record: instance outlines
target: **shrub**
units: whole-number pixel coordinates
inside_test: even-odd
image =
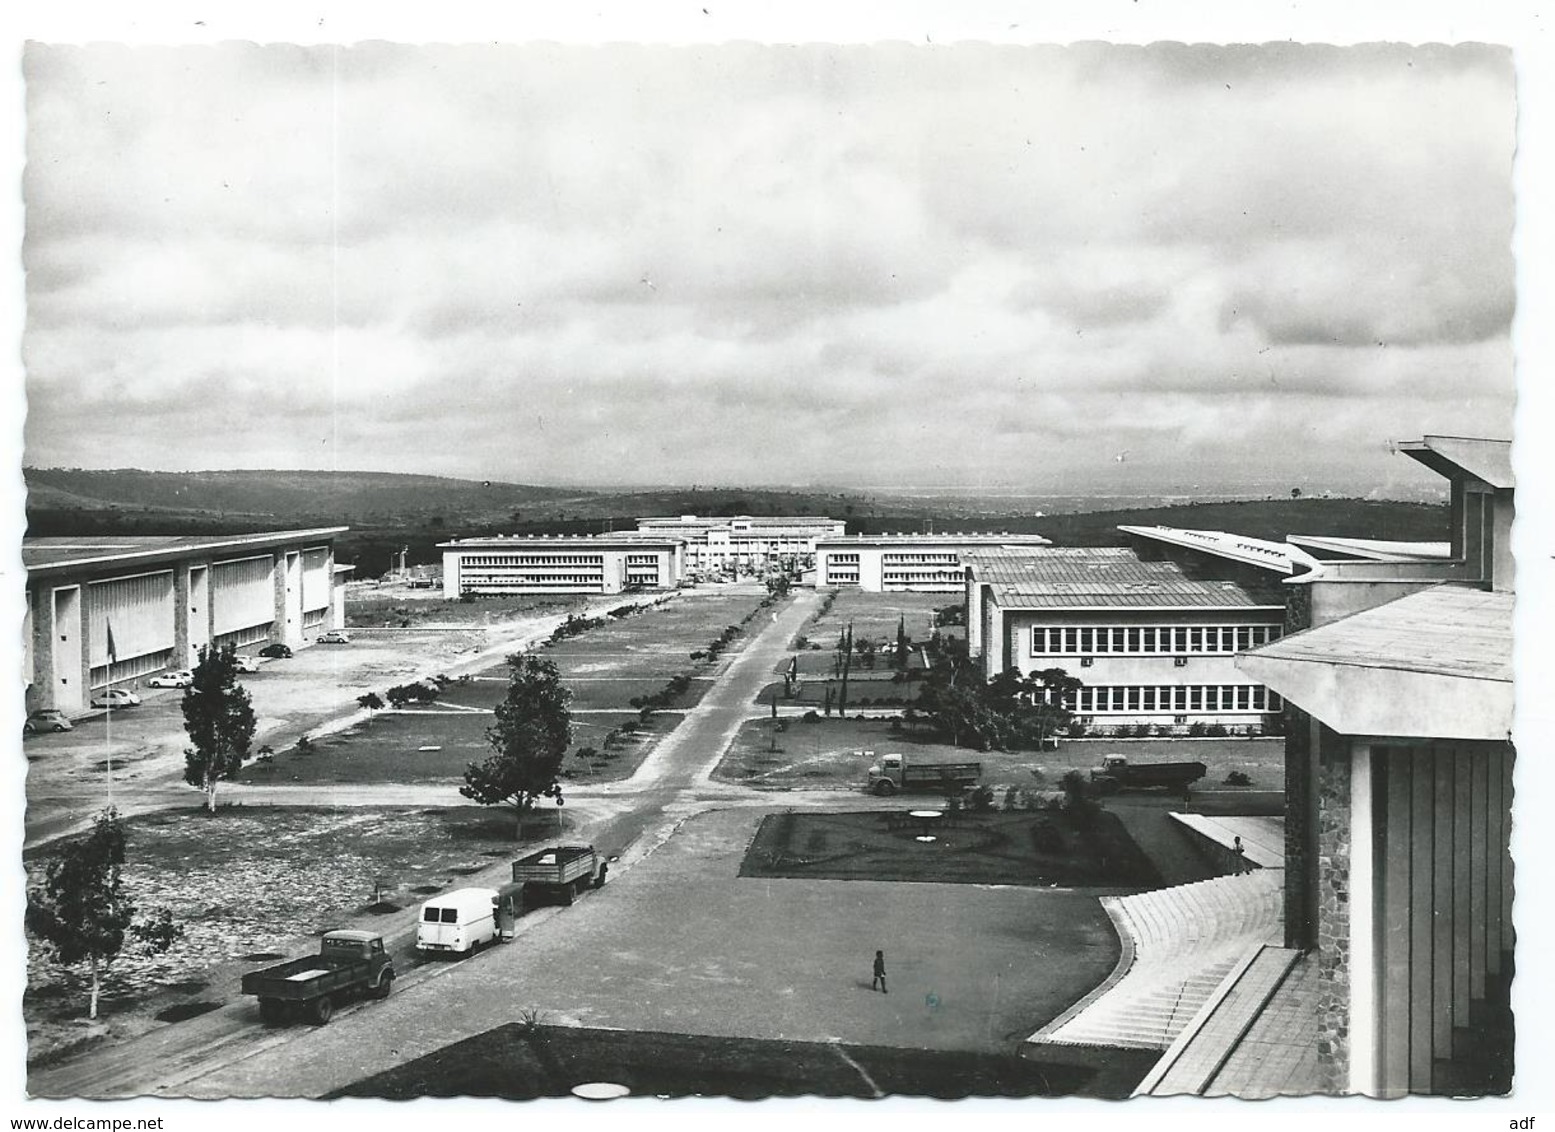
[[[968,796],[968,807],[972,812],[981,813],[991,812],[994,808],[994,791],[990,786],[982,785],[975,788]]]
[[[1020,800],[1020,793],[1015,785],[1011,785],[1006,788],[1001,805],[1001,809],[1007,812],[1013,811],[1018,808]]]
[[[1238,770],[1232,770],[1226,777],[1224,781],[1225,785],[1230,786],[1243,787],[1251,785],[1251,778],[1245,773]]]
[[[1187,732],[1189,737],[1204,737],[1207,730],[1207,725],[1202,721],[1195,721],[1189,725]]]
[[[1204,733],[1206,737],[1224,738],[1229,734],[1226,727],[1222,724],[1218,723],[1211,723],[1206,728]]]
[[[805,712],[801,718],[805,722],[813,722],[818,721],[819,717],[818,713],[813,708]]]

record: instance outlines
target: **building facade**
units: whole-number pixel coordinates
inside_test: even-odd
[[[680,584],[684,573],[684,544],[678,539],[627,536],[502,536],[453,540],[438,546],[443,553],[443,596],[454,599],[466,594],[541,594],[564,595],[613,594],[631,590],[673,589]]]
[[[816,542],[816,587],[821,588],[855,587],[866,592],[905,592],[960,593],[964,585],[963,556],[977,550],[1048,546],[1050,541],[1042,536],[1001,533],[947,533],[943,534],[890,534],[829,537]]]
[[[27,597],[23,635],[27,709],[82,710],[95,691],[167,669],[192,666],[202,646],[231,646],[242,651],[276,641],[297,648],[324,630],[344,625],[343,568],[334,563],[334,538],[348,528],[334,527],[238,536],[105,536],[23,539],[22,558],[27,571]]]
[[[1100,731],[1142,724],[1166,733],[1183,733],[1199,725],[1262,730],[1274,723],[1282,707],[1280,699],[1236,669],[1236,654],[1280,638],[1284,630],[1284,605],[1277,585],[1265,581],[1260,585],[1193,576],[1171,560],[1145,561],[1129,548],[1044,548],[968,553],[963,574],[969,655],[980,660],[986,679],[1011,668],[1025,675],[1059,667],[1083,683],[1068,706],[1081,726]]]
[[[1513,868],[1509,844],[1513,762],[1512,565],[1509,542],[1514,487],[1508,442],[1428,436],[1401,450],[1451,480],[1451,544],[1445,558],[1438,547],[1362,547],[1359,553],[1317,562],[1291,582],[1293,615],[1305,621],[1298,633],[1240,658],[1241,669],[1286,697],[1291,721],[1286,751],[1286,943],[1316,961],[1318,1052],[1327,1091],[1375,1095],[1500,1093],[1510,1088],[1512,1066]]]
[[[685,569],[691,574],[752,573],[779,566],[807,566],[814,558],[817,540],[845,535],[845,522],[822,516],[737,516],[725,518],[686,515],[638,518],[637,532],[652,539],[675,539],[684,542]]]

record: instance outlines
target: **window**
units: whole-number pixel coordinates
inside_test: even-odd
[[[1127,647],[1126,651],[1132,653],[1137,653],[1141,651],[1140,632],[1139,628],[1129,628],[1127,631]]]
[[[1186,667],[1188,662],[1188,657],[1179,655],[1174,657],[1174,667]]]
[[[1094,644],[1095,630],[1091,628],[1082,628],[1079,632],[1079,651],[1083,653],[1091,653],[1095,651]]]
[[[1063,652],[1068,653],[1073,653],[1077,651],[1077,630],[1074,628],[1065,628],[1063,631]]]
[[[441,923],[458,923],[458,913],[456,908],[451,907],[441,909]]]
[[[1032,653],[1035,655],[1041,655],[1047,653],[1046,640],[1046,629],[1042,627],[1034,627],[1032,631]]]
[[[1252,686],[1251,696],[1252,698],[1252,708],[1255,710],[1263,710],[1266,702],[1266,689],[1263,685]]]
[[[1084,668],[1088,668],[1093,666],[1093,658],[1089,656],[1081,657],[1080,665]]]
[[[1187,652],[1188,635],[1188,631],[1186,627],[1177,627],[1174,631],[1174,651],[1180,653]]]
[[[1121,653],[1126,651],[1125,646],[1125,630],[1120,627],[1112,629],[1112,651]]]
[[[426,907],[423,913],[423,919],[425,922],[434,923],[438,922],[439,909],[435,907]]]
[[[1173,690],[1173,705],[1176,710],[1181,711],[1185,710],[1187,706],[1187,686],[1176,686]]]
[[[1095,630],[1094,652],[1101,653],[1105,653],[1110,651],[1109,647],[1111,635],[1111,630],[1105,628]]]
[[[1236,652],[1235,639],[1235,627],[1227,626],[1220,629],[1221,645],[1221,650],[1228,653]]]
[[[1127,693],[1127,710],[1136,711],[1140,709],[1140,697],[1141,689],[1137,686],[1131,686],[1126,689]]]
[[[1203,709],[1204,705],[1204,686],[1193,685],[1189,687],[1190,697],[1190,710],[1198,711]]]
[[[1183,724],[1187,722],[1187,717],[1184,715],[1178,714],[1180,715],[1174,715],[1173,720],[1174,724]]]
[[[1156,688],[1153,686],[1147,686],[1142,689],[1143,698],[1142,709],[1146,711],[1154,711],[1156,707]]]
[[[1251,646],[1251,642],[1252,630],[1248,627],[1239,627],[1237,630],[1237,652],[1247,651]]]
[[[1239,685],[1236,690],[1236,705],[1238,710],[1244,711],[1249,710],[1250,704],[1250,688],[1246,685]]]
[[[1189,652],[1200,652],[1204,651],[1204,647],[1203,636],[1204,632],[1202,628],[1195,627],[1190,629],[1189,634]]]
[[[1156,652],[1157,634],[1156,628],[1148,627],[1141,630],[1142,638],[1142,651],[1146,653],[1152,653]]]

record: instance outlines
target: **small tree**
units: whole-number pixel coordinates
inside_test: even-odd
[[[505,699],[495,707],[495,724],[485,732],[493,753],[484,763],[467,765],[460,793],[482,805],[509,804],[515,809],[515,838],[521,836],[523,816],[533,808],[540,797],[553,797],[558,806],[564,804],[560,779],[561,766],[571,742],[570,692],[561,684],[555,663],[523,654],[508,655],[509,681]]]
[[[96,1019],[103,969],[119,955],[128,935],[152,953],[165,952],[183,934],[166,909],[160,910],[148,920],[135,922],[136,904],[123,889],[121,869],[126,857],[126,838],[116,810],[111,806],[99,814],[89,835],[69,843],[47,864],[44,883],[28,890],[25,925],[53,954],[56,961],[66,967],[88,962],[90,974],[89,1018]]]
[[[217,786],[220,780],[233,777],[249,757],[256,721],[249,694],[237,681],[234,650],[229,646],[218,650],[201,648],[190,686],[185,688],[181,705],[187,732],[194,746],[186,750],[185,782],[206,792],[208,812],[215,811]]]
[[[373,712],[380,710],[385,706],[384,700],[375,692],[369,692],[356,698],[358,705],[368,711],[370,717]]]

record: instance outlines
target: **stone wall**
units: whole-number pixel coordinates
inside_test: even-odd
[[[1317,918],[1315,937],[1319,971],[1318,1022],[1318,1057],[1326,1092],[1348,1092],[1350,999],[1349,932],[1351,817],[1351,754],[1349,741],[1320,724],[1313,724],[1317,761],[1316,786],[1317,816],[1316,906]]]
[[[1284,758],[1284,833],[1285,879],[1283,899],[1284,941],[1287,948],[1306,950],[1316,946],[1316,910],[1312,899],[1315,891],[1317,804],[1311,754],[1313,721],[1310,716],[1287,702],[1284,706],[1285,749]]]

